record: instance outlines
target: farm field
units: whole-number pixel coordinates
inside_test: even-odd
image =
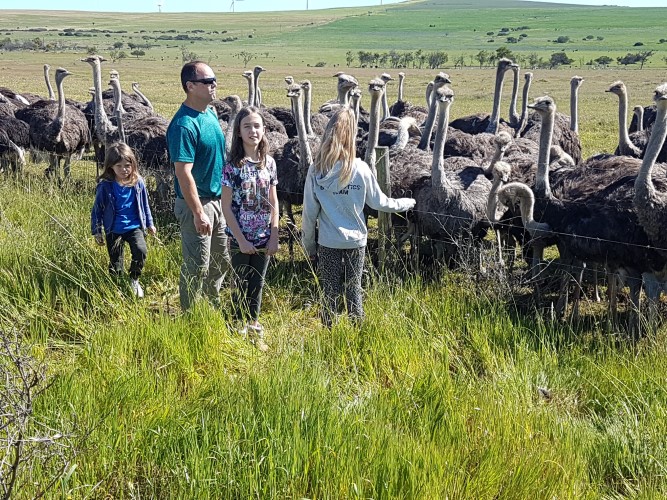
[[[157,214],[158,237],[148,238],[149,254],[143,278],[147,298],[133,301],[128,283],[109,278],[106,251],[96,246],[88,230],[95,183],[95,164],[87,157],[73,164],[73,178],[59,186],[43,177],[44,163],[30,162],[21,176],[0,173],[0,329],[6,339],[23,338],[23,374],[41,364],[23,430],[27,439],[21,453],[13,498],[106,498],[661,498],[667,496],[667,330],[662,321],[656,331],[636,341],[619,329],[606,330],[606,297],[598,304],[586,285],[581,319],[560,321],[530,305],[530,290],[492,266],[489,248],[486,272],[434,270],[416,274],[397,256],[383,275],[368,261],[365,279],[367,319],[359,328],[344,320],[329,331],[320,325],[314,271],[299,250],[292,264],[284,248],[268,272],[262,316],[271,350],[262,354],[227,328],[228,288],[222,291],[222,312],[204,304],[185,316],[179,312],[177,286],[181,259],[178,229],[170,212]],[[284,76],[313,81],[315,106],[335,96],[335,71],[354,74],[364,91],[362,106],[368,106],[367,81],[383,72],[406,72],[406,99],[423,104],[425,86],[439,70],[449,73],[455,95],[450,119],[491,109],[495,68],[469,63],[470,55],[506,45],[516,54],[567,52],[575,63],[555,69],[535,69],[530,98],[551,94],[562,112],[569,113],[569,80],[575,73],[586,78],[580,90],[580,131],[584,156],[613,151],[618,142],[618,98],[604,91],[617,79],[626,82],[631,104],[649,105],[655,86],[667,80],[665,9],[544,7],[532,2],[478,2],[431,0],[383,7],[261,14],[128,14],[0,10],[0,39],[75,42],[61,30],[82,29],[95,36],[78,38],[79,49],[0,52],[0,86],[43,94],[42,65],[63,66],[75,74],[64,82],[68,97],[86,101],[93,77],[89,65],[80,61],[91,47],[110,60],[114,42],[146,42],[145,36],[186,34],[206,40],[161,40],[144,54],[106,62],[102,71],[118,70],[125,90],[136,80],[162,116],[171,117],[184,97],[178,79],[184,46],[211,64],[219,79],[218,96],[248,94],[241,51],[256,55],[246,65],[267,68],[260,81],[265,104],[288,107]],[[450,60],[437,69],[346,66],[346,51],[417,51],[447,51]],[[17,425],[7,417],[21,405],[21,376],[0,381],[0,483],[7,485],[16,448],[9,446]],[[645,66],[595,68],[585,62],[606,54],[614,58],[640,50],[656,51]],[[528,25],[527,38],[517,44],[490,43],[485,32]],[[0,360],[1,373],[17,374],[13,346],[6,342]],[[509,73],[503,91],[502,115],[506,117],[512,84]],[[562,34],[573,40],[565,45],[546,42]],[[465,53],[466,66],[453,68],[453,60]],[[388,86],[390,104],[397,97],[395,81]],[[626,317],[627,296],[622,296],[621,317]]]

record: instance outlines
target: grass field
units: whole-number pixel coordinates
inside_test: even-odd
[[[149,238],[144,301],[132,301],[128,283],[108,277],[106,252],[96,246],[88,231],[96,167],[85,159],[73,166],[73,180],[60,187],[43,178],[44,165],[30,164],[20,179],[4,174],[0,180],[0,330],[21,334],[28,358],[44,363],[49,386],[30,403],[34,412],[23,424],[25,440],[14,498],[32,498],[56,478],[45,498],[194,498],[662,498],[667,496],[667,341],[665,327],[636,343],[620,332],[605,332],[604,306],[586,297],[582,322],[557,322],[531,309],[521,292],[489,275],[441,272],[421,278],[397,262],[386,275],[379,275],[370,264],[365,278],[367,319],[359,329],[344,321],[329,331],[318,324],[318,294],[312,270],[300,254],[292,265],[283,251],[268,273],[262,316],[271,350],[263,355],[228,330],[226,314],[203,304],[191,314],[180,315],[177,292],[181,240],[171,214],[158,214],[158,239]],[[545,41],[563,33],[575,41],[566,48],[589,57],[635,51],[635,41],[656,52],[645,70],[578,67],[535,71],[531,97],[550,93],[564,112],[568,112],[569,78],[577,72],[586,78],[580,92],[580,127],[585,156],[614,148],[617,141],[618,101],[603,91],[619,78],[630,88],[631,103],[649,104],[654,86],[666,80],[662,20],[667,9],[517,8],[517,2],[480,3],[431,0],[388,7],[270,14],[234,14],[142,15],[94,14],[95,28],[129,32],[84,38],[106,56],[114,41],[141,40],[141,31],[227,31],[237,42],[188,42],[188,48],[211,62],[221,81],[219,94],[246,94],[242,63],[234,53],[252,51],[267,70],[261,78],[265,103],[287,106],[283,77],[310,78],[315,86],[314,104],[334,96],[334,64],[344,68],[347,50],[442,50],[470,54],[499,45],[486,42],[486,31],[533,24],[525,40],[510,48],[548,54],[562,49]],[[182,41],[147,50],[147,56],[104,64],[119,71],[125,86],[138,80],[158,112],[170,117],[183,98],[178,79]],[[76,74],[64,83],[71,98],[86,99],[92,78],[82,50],[59,52],[0,52],[0,86],[42,93],[41,64],[63,65]],[[447,65],[456,95],[451,118],[490,109],[494,68],[453,68]],[[0,381],[0,483],[6,484],[16,428],[9,420],[10,409],[20,407],[21,379],[9,356],[0,356],[0,370],[11,375]],[[16,31],[34,27],[90,29],[92,14],[0,11],[0,37],[33,38],[36,32]],[[414,102],[422,102],[425,85],[437,70],[407,68],[406,94]],[[348,68],[363,84],[386,68]],[[66,38],[50,32],[38,32],[45,40]],[[588,34],[604,37],[604,41],[581,41]],[[503,116],[512,84],[505,84]],[[223,290],[223,305],[229,302],[229,289]]]

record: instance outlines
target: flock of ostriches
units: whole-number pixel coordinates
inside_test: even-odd
[[[392,196],[413,196],[418,202],[410,214],[403,238],[417,242],[424,238],[431,240],[438,256],[451,264],[460,260],[462,250],[478,249],[489,230],[495,231],[501,264],[503,246],[520,244],[529,257],[537,295],[543,250],[553,244],[558,248],[562,277],[557,312],[563,314],[571,281],[581,282],[584,267],[607,272],[610,321],[615,321],[618,286],[629,286],[632,311],[629,327],[638,334],[641,323],[640,302],[642,287],[649,301],[649,319],[655,319],[656,307],[667,279],[667,150],[667,83],[656,87],[653,106],[635,108],[629,130],[627,93],[624,83],[616,82],[607,90],[619,97],[619,142],[615,154],[599,154],[583,160],[578,133],[578,91],[583,79],[577,76],[571,78],[570,116],[557,112],[553,99],[545,95],[528,104],[532,73],[524,73],[521,113],[517,111],[520,67],[507,59],[499,60],[496,71],[492,111],[448,121],[454,96],[449,75],[440,72],[427,86],[424,106],[415,105],[403,99],[404,73],[399,73],[397,101],[390,107],[385,86],[392,78],[386,73],[369,82],[370,103],[368,112],[361,107],[362,92],[354,76],[337,73],[337,96],[311,112],[311,82],[285,77],[290,108],[264,106],[259,81],[262,66],[243,73],[248,82],[248,101],[233,95],[213,102],[223,129],[228,135],[235,115],[247,102],[262,108],[273,155],[277,161],[281,207],[292,219],[292,205],[301,203],[306,173],[330,115],[340,106],[350,105],[358,119],[357,152],[375,170],[376,146],[388,146]],[[71,161],[92,145],[99,166],[107,144],[123,140],[135,150],[145,172],[156,177],[159,201],[169,201],[172,171],[164,139],[168,120],[156,114],[149,100],[133,82],[133,95],[122,92],[118,72],[111,71],[110,89],[102,90],[101,57],[91,56],[83,60],[91,65],[94,85],[90,103],[66,100],[62,83],[70,73],[60,67],[56,72],[57,101],[49,81],[49,65],[43,66],[48,98],[0,88],[0,162],[3,170],[20,170],[27,151],[49,163],[46,173],[60,177],[60,163],[68,176]],[[504,79],[509,70],[514,77],[508,119],[501,118],[500,104]]]

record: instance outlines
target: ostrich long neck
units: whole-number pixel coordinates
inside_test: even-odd
[[[254,77],[252,73],[246,77],[248,82],[248,105],[250,106],[254,106],[255,96]]]
[[[521,131],[524,127],[526,123],[528,114],[527,112],[528,98],[529,91],[532,81],[532,74],[527,74],[530,76],[526,77],[522,94],[522,110],[521,115],[518,126],[518,131]]]
[[[149,109],[152,114],[154,112],[154,108],[151,101],[141,92],[138,86],[139,85],[133,84],[132,87],[134,92]]]
[[[112,132],[114,128],[107,116],[104,110],[102,92],[100,60],[95,60],[93,66],[93,80],[95,92],[94,99],[94,107],[95,111],[94,116],[96,133],[100,142],[105,143],[107,142],[107,136]]]
[[[377,90],[371,90],[371,96],[368,137],[366,152],[364,160],[375,174],[376,170],[376,156],[375,149],[379,141],[379,107],[380,93],[383,91]]]
[[[579,82],[573,81],[571,84],[570,107],[570,130],[578,134],[578,100]]]
[[[427,95],[427,101],[430,102],[428,110],[428,114],[423,126],[423,131],[418,148],[427,151],[429,150],[430,140],[434,126],[437,109],[437,100],[435,97],[435,91],[444,85],[444,83],[441,85],[434,84],[431,88],[430,95]]]
[[[122,94],[120,86],[120,82],[116,79],[112,79],[110,83],[112,87],[114,94],[114,116],[116,117],[117,125],[117,131],[121,142],[125,143],[126,141],[122,116],[124,111],[122,105]]]
[[[485,209],[487,218],[491,223],[495,223],[499,222],[499,218],[497,216],[498,192],[499,188],[503,185],[503,178],[499,175],[493,175],[493,182],[490,190],[489,195]]]
[[[667,135],[667,100],[657,101],[657,113],[642,162],[641,168],[635,182],[635,195],[634,204],[637,209],[640,222],[652,240],[665,244],[664,228],[660,220],[660,213],[664,211],[667,201],[667,195],[656,191],[652,178],[652,171],[663,144]]]
[[[484,169],[484,175],[488,177],[493,175],[493,169],[496,163],[500,161],[504,158],[505,148],[499,147],[501,146],[496,145],[495,149],[494,154],[488,167]]]
[[[624,91],[619,94],[619,113],[618,117],[619,129],[619,152],[622,154],[627,154],[635,148],[630,140],[627,127],[627,93]]]
[[[437,127],[433,153],[432,167],[431,171],[432,177],[432,187],[437,190],[438,194],[451,194],[453,186],[446,177],[444,167],[444,152],[447,134],[447,125],[449,121],[449,113],[451,101],[440,102],[437,98],[435,98],[437,109]]]
[[[431,99],[434,88],[434,82],[432,81],[427,84],[427,85],[425,93],[425,100],[427,109],[430,109],[431,103]]]
[[[397,135],[395,142],[390,146],[394,149],[398,149],[401,150],[405,148],[409,140],[410,128],[412,126],[413,120],[411,117],[400,119],[399,123]]]
[[[639,132],[641,132],[644,130],[643,123],[644,108],[641,106],[636,106],[634,110],[634,115],[635,113],[637,124],[637,128],[635,129]]]
[[[295,118],[300,151],[300,159],[303,166],[307,167],[311,165],[313,160],[311,150],[307,138],[306,129],[302,113],[303,108],[301,94],[292,98],[296,100],[293,104],[295,112]]]
[[[516,194],[512,197],[519,200],[520,208],[523,225],[528,230],[532,237],[536,237],[538,231],[547,232],[551,230],[550,226],[546,223],[536,222],[534,218],[534,210],[535,198],[533,193],[527,185],[520,183],[510,183],[501,188],[505,190],[509,189]]]
[[[312,136],[314,135],[312,127],[311,107],[312,101],[312,97],[310,84],[303,87],[304,93],[304,107],[303,112],[305,124],[306,131],[308,136]]]
[[[382,94],[382,107],[383,105],[382,121],[386,120],[390,115],[390,114],[387,95],[387,88],[385,85],[385,87]]]
[[[497,70],[494,94],[493,108],[488,127],[487,126],[486,132],[494,134],[496,133],[498,127],[500,115],[500,109],[501,97],[504,80],[505,68],[499,66]]]
[[[48,93],[48,99],[52,101],[56,100],[50,80],[49,75],[49,71],[50,67],[48,65],[44,65],[44,78]]]
[[[58,97],[58,108],[56,117],[52,123],[57,141],[60,141],[60,135],[65,122],[65,107],[65,96],[63,86],[64,75],[56,80],[56,84]]]
[[[355,115],[355,130],[358,129],[359,120],[360,112],[360,94],[356,94],[352,96],[351,96],[350,100],[351,106]]]
[[[399,74],[398,93],[398,101],[401,102],[403,101],[404,91],[404,81],[405,77],[403,74]]]
[[[550,189],[550,185],[548,172],[551,143],[553,134],[555,115],[555,110],[550,110],[547,112],[540,112],[542,122],[539,143],[539,149],[537,169],[535,184],[535,191],[538,197],[543,198],[551,198],[552,194]]]
[[[518,67],[516,68],[512,68],[514,77],[511,98],[509,114],[510,124],[514,127],[518,127],[520,120],[516,107],[518,97],[519,81],[519,71]]]
[[[261,107],[261,92],[260,92],[258,83],[260,72],[258,71],[254,71],[253,74],[254,96],[253,101],[253,105],[257,107]]]
[[[348,90],[346,86],[341,83],[339,83],[337,87],[337,100],[339,103],[344,105],[348,103]]]

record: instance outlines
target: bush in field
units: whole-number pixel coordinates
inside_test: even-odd
[[[618,63],[625,66],[640,63],[640,69],[643,69],[643,66],[648,59],[654,54],[654,51],[642,51],[634,54],[630,53],[626,54],[626,56],[616,58]]]
[[[555,68],[562,65],[568,65],[573,64],[574,60],[568,57],[565,52],[559,52],[551,55],[549,64],[551,69]]]

